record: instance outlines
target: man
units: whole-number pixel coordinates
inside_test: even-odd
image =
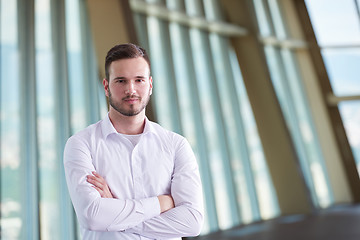
[[[153,86],[153,81],[150,75],[150,62],[145,50],[133,44],[123,44],[111,48],[106,57],[105,67],[106,77],[103,81],[104,89],[110,105],[107,117],[70,137],[65,146],[64,155],[65,174],[69,191],[80,225],[83,239],[180,239],[184,236],[194,236],[200,233],[203,221],[202,187],[195,157],[187,141],[178,134],[165,130],[157,124],[148,120],[145,115],[145,108],[149,101]]]

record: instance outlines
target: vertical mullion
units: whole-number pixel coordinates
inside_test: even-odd
[[[3,66],[2,65],[2,43],[1,38],[2,40],[2,20],[1,15],[2,11],[2,0],[0,0],[0,118],[2,119],[2,95],[2,74],[1,74]],[[2,156],[2,143],[0,142],[0,221],[1,223],[3,219],[2,215],[2,211],[1,207],[3,204],[3,196],[1,186],[2,188],[2,160],[1,162]],[[3,135],[2,129],[2,125],[0,121],[0,141],[3,141],[2,140],[2,133]],[[3,232],[2,227],[1,225],[0,228],[0,232]]]
[[[150,50],[149,47],[148,27],[147,26],[147,16],[139,13],[133,12],[133,19],[136,32],[137,38],[139,42],[138,44],[148,51]],[[146,115],[149,119],[153,121],[157,121],[156,106],[155,108],[154,98],[150,98],[149,104],[148,105],[146,109]]]
[[[250,206],[253,219],[259,219],[260,215],[259,208],[258,197],[255,190],[256,189],[252,172],[246,139],[245,139],[240,136],[244,136],[243,123],[240,113],[240,103],[237,97],[236,87],[234,83],[234,77],[231,66],[229,51],[229,45],[226,38],[214,33],[210,33],[210,43],[211,47],[215,53],[213,56],[217,56],[213,60],[215,67],[216,79],[217,87],[222,98],[220,102],[223,116],[229,116],[233,115],[233,118],[223,118],[224,126],[227,130],[226,135],[228,143],[230,159],[232,168],[233,178],[235,189],[238,199],[240,199],[242,194],[250,195]],[[210,20],[221,21],[223,20],[222,14],[219,10],[219,5],[217,1],[211,0],[207,2],[208,4],[206,10],[206,18]],[[241,175],[245,175],[246,185],[248,192],[241,187]],[[239,201],[239,215],[242,216],[241,207]]]
[[[35,8],[33,0],[19,0],[18,8],[19,38],[20,63],[21,99],[21,133],[22,137],[21,150],[22,168],[25,186],[23,190],[24,194],[23,202],[25,219],[23,233],[23,238],[39,239],[39,191],[38,161],[37,136],[36,96],[35,57],[35,33],[34,29],[35,23]]]
[[[230,93],[221,93],[222,87],[226,86],[226,82],[218,82],[221,81],[227,81],[226,79],[230,75],[224,76],[217,75],[219,67],[221,68],[218,61],[216,62],[218,56],[215,57],[214,38],[216,35],[212,33],[207,33],[207,37],[202,39],[203,43],[205,43],[208,62],[208,69],[211,69],[211,73],[209,79],[211,95],[213,96],[212,103],[214,107],[215,119],[217,127],[217,134],[221,140],[219,143],[222,157],[222,163],[224,168],[225,178],[229,200],[229,205],[230,203],[232,225],[237,225],[241,223],[241,211],[237,199],[238,193],[238,189],[235,182],[233,167],[233,153],[231,148],[229,145],[228,135],[226,131],[228,121],[224,117],[229,115],[223,113],[227,106],[222,106],[222,103],[226,102],[226,98]],[[210,21],[218,20],[218,6],[216,6],[213,0],[209,1],[204,1],[205,17]],[[228,73],[230,74],[231,70]]]
[[[282,14],[281,13],[281,5],[279,5],[278,0],[268,0],[267,3],[269,5],[266,5],[267,11],[269,11],[271,18],[271,24],[274,30],[274,37],[275,35],[277,39],[286,39],[288,34],[287,34],[286,22],[285,22]]]
[[[333,201],[331,189],[329,185],[329,178],[326,169],[325,163],[323,158],[323,154],[319,145],[318,137],[317,132],[313,124],[313,120],[311,115],[309,111],[309,104],[305,95],[304,91],[304,87],[301,81],[300,77],[295,60],[293,51],[288,50],[282,50],[282,61],[288,65],[284,66],[288,79],[290,79],[287,86],[290,93],[293,99],[292,102],[293,104],[292,109],[294,109],[297,117],[297,130],[301,140],[302,147],[305,151],[306,159],[308,164],[306,165],[307,171],[312,182],[311,192],[314,196],[316,205],[320,205],[325,208],[325,202],[321,201],[318,191],[316,191],[316,178],[312,172],[311,174],[311,164],[315,162],[321,165],[326,184],[326,189],[328,193],[328,204]],[[302,118],[305,119],[309,126],[313,135],[312,147],[315,148],[315,157],[314,155],[306,144],[306,141],[302,135],[300,125],[301,122],[298,120]]]
[[[281,91],[283,92],[284,96],[283,101],[279,101],[282,109],[282,111],[291,134],[291,137],[294,143],[295,149],[298,155],[300,161],[299,161],[302,171],[302,176],[304,177],[304,181],[310,193],[310,198],[314,205],[317,205],[317,200],[315,192],[313,186],[314,186],[313,181],[307,160],[306,149],[301,138],[301,133],[298,127],[300,126],[297,112],[296,111],[295,104],[292,96],[290,87],[288,81],[289,78],[286,75],[285,69],[285,65],[280,55],[280,49],[276,49],[272,48],[277,65],[279,73],[280,73],[279,79],[282,90],[278,88],[275,87],[276,94],[279,96]]]
[[[260,217],[258,198],[254,181],[253,171],[251,167],[247,142],[245,138],[240,136],[245,136],[243,128],[244,123],[243,122],[240,113],[240,103],[237,97],[236,87],[234,83],[234,77],[232,72],[229,53],[226,39],[217,35],[212,35],[212,40],[211,44],[213,49],[218,49],[218,53],[221,54],[221,64],[223,68],[223,71],[219,73],[217,79],[218,89],[222,89],[222,98],[228,97],[228,102],[231,103],[231,113],[225,112],[225,110],[223,116],[228,116],[232,113],[234,117],[226,119],[228,141],[231,143],[233,142],[230,135],[233,131],[235,142],[239,147],[234,146],[233,152],[232,161],[240,161],[243,167],[242,174],[245,174],[246,184],[248,189],[248,193],[242,190],[240,186],[236,186],[239,198],[241,194],[249,194],[251,201],[251,211],[253,215],[253,219],[259,219]],[[234,177],[238,170],[234,169],[233,173]],[[224,110],[230,106],[222,106]],[[232,124],[228,123],[233,120]]]
[[[271,36],[276,36],[276,30],[272,19],[272,15],[270,10],[269,1],[270,0],[261,0],[263,3],[263,5],[267,21],[268,21],[268,25],[270,29],[271,33]]]
[[[153,28],[154,31],[149,39],[150,55],[151,61],[154,63],[153,68],[154,77],[153,81],[154,91],[154,98],[156,105],[156,110],[159,122],[167,128],[172,130],[178,133],[182,132],[180,120],[179,106],[178,102],[173,64],[169,35],[168,23],[154,17],[148,17],[147,21],[149,32]],[[158,36],[154,34],[158,32]]]
[[[190,134],[186,135],[190,131],[194,132],[190,139],[195,138],[194,148],[200,166],[199,168],[203,184],[203,189],[206,201],[205,205],[206,209],[208,228],[207,230],[211,232],[218,230],[218,217],[216,211],[215,198],[213,188],[213,182],[211,178],[209,162],[209,158],[207,150],[208,142],[205,133],[202,115],[200,109],[201,109],[198,89],[194,65],[194,60],[191,53],[191,46],[189,28],[179,25],[181,24],[173,23],[170,25],[171,39],[174,44],[172,50],[178,57],[174,61],[175,67],[177,71],[177,81],[178,85],[179,99],[183,120],[182,122],[185,135],[188,139]],[[176,10],[184,11],[184,7],[179,0],[176,0],[175,4],[177,8],[182,8]],[[187,122],[192,120],[194,128],[189,128]]]
[[[359,0],[354,0],[356,11],[360,22],[360,7]]]
[[[192,80],[194,82],[189,82],[189,87],[192,105],[192,112],[195,124],[196,133],[199,152],[200,159],[199,160],[201,166],[200,170],[203,181],[205,195],[207,198],[206,205],[207,209],[207,213],[209,220],[209,230],[212,231],[218,229],[218,219],[216,211],[216,207],[215,203],[214,192],[212,185],[213,182],[211,178],[209,162],[208,161],[209,157],[207,151],[207,145],[208,145],[203,122],[204,120],[201,113],[200,109],[201,109],[199,97],[199,92],[195,74],[194,63],[190,52],[191,46],[189,32],[187,31],[182,31],[182,37],[181,41],[185,46],[181,49],[185,49],[186,53],[186,63],[189,70],[189,76],[188,81]]]
[[[287,127],[290,133],[290,137],[294,145],[294,149],[298,157],[297,159],[302,170],[300,176],[305,184],[304,186],[308,192],[307,197],[312,209],[314,208],[317,202],[316,195],[313,186],[313,179],[307,162],[306,149],[304,145],[298,128],[299,124],[298,116],[296,110],[294,100],[291,91],[289,83],[292,80],[286,74],[286,65],[280,53],[281,49],[269,46],[268,49],[264,45],[264,49],[266,56],[266,58],[271,75],[271,79],[278,101],[280,105],[282,114],[286,121]],[[284,20],[282,5],[280,4],[278,0],[266,0],[264,3],[264,8],[266,12],[266,15],[270,16],[269,21],[269,25],[273,32],[274,37],[281,40],[288,38],[287,26]],[[278,74],[277,79],[274,70],[271,66],[275,63]],[[271,52],[273,53],[274,61],[269,60]]]
[[[133,15],[134,21],[136,28],[136,33],[138,37],[137,37],[140,43],[140,45],[144,47],[144,49],[149,50],[149,40],[147,24],[147,17],[146,15],[134,12]]]
[[[1,30],[2,25],[2,21],[1,15],[2,11],[2,0],[0,0],[0,118],[2,118],[1,116],[3,112],[2,111],[2,103],[1,105],[2,99],[2,95],[1,97],[2,89],[2,83],[1,74],[3,66],[2,65],[2,40],[1,42],[2,36],[2,28]],[[2,145],[0,142],[0,222],[1,222],[3,218],[2,217],[1,205],[3,205],[2,188],[1,190],[2,182],[2,163],[1,159],[2,153]],[[2,125],[0,121],[0,139],[2,142]],[[2,228],[0,225],[0,232],[2,232]]]
[[[273,25],[271,21],[269,8],[267,0],[253,0],[252,4],[255,11],[253,12],[256,16],[258,24],[258,30],[260,34],[264,37],[274,35],[275,30]],[[266,19],[263,22],[262,19]]]
[[[302,176],[308,184],[307,187],[311,194],[310,198],[317,207],[321,202],[324,206],[324,201],[320,202],[318,191],[316,191],[316,179],[311,170],[311,166],[313,162],[319,163],[322,168],[327,186],[325,187],[329,190],[327,175],[325,171],[325,166],[322,158],[322,154],[319,151],[316,133],[313,128],[312,134],[314,135],[313,143],[315,143],[316,153],[316,160],[313,156],[306,145],[306,141],[303,136],[301,125],[302,119],[312,127],[312,123],[312,119],[309,112],[305,109],[307,104],[306,98],[303,94],[303,87],[300,81],[300,77],[297,71],[297,67],[292,56],[291,50],[281,49],[277,54],[278,61],[281,67],[281,71],[283,71],[284,77],[282,81],[285,88],[285,92],[289,94],[286,99],[289,103],[288,113],[289,123],[292,127],[291,131],[292,133],[292,137],[296,143],[295,146],[300,157],[300,165],[302,166],[303,172]],[[279,0],[273,0],[273,7],[271,11],[273,15],[273,19],[277,16],[280,20],[278,28],[282,27],[280,32],[285,36],[278,36],[284,38],[292,38],[289,35],[289,27],[285,18],[283,4],[279,4]],[[294,75],[291,73],[293,68]],[[290,58],[286,58],[289,54]]]
[[[52,27],[53,55],[55,84],[56,104],[57,112],[56,110],[57,138],[57,157],[59,165],[58,169],[62,172],[59,175],[59,188],[61,198],[60,200],[61,212],[60,226],[62,235],[60,239],[70,239],[68,240],[76,239],[76,232],[74,212],[72,206],[68,193],[65,176],[64,175],[64,168],[62,159],[65,143],[71,133],[70,126],[70,112],[68,76],[66,43],[65,16],[65,0],[52,0],[50,5],[51,9],[51,20],[54,27]]]
[[[204,194],[207,200],[205,204],[209,231],[211,232],[217,230],[218,230],[218,225],[214,194],[212,181],[210,173],[209,159],[206,147],[208,143],[205,134],[202,116],[199,110],[201,108],[195,74],[194,61],[191,54],[191,46],[189,33],[189,29],[175,23],[170,24],[171,39],[174,45],[172,51],[177,55],[181,55],[174,59],[174,61],[178,85],[180,109],[182,113],[184,134],[187,138],[192,140],[194,138],[195,143],[194,143],[197,155],[197,159],[200,165],[199,169],[201,174],[203,185]],[[190,129],[189,125],[186,122],[191,121],[195,127]],[[190,131],[194,132],[190,137]]]
[[[204,116],[203,123],[207,141],[208,160],[211,167],[211,175],[214,185],[215,200],[219,226],[221,229],[228,228],[240,222],[239,215],[238,206],[235,193],[235,188],[232,176],[229,154],[224,131],[223,118],[220,106],[220,98],[216,84],[214,66],[212,59],[212,54],[209,41],[209,34],[198,29],[194,28],[190,30],[190,40],[192,48],[192,54],[195,62],[197,63],[196,80],[199,87],[198,92],[200,101],[201,111]],[[204,16],[202,1],[190,1],[190,0],[186,2],[186,11],[189,16]]]
[[[221,114],[220,98],[216,84],[214,68],[208,34],[197,29],[193,29],[194,33],[199,37],[200,45],[203,47],[201,57],[205,65],[208,72],[208,77],[207,82],[210,93],[211,99],[209,99],[213,108],[214,113],[213,115],[216,126],[215,130],[218,139],[212,139],[212,141],[216,141],[216,145],[218,145],[220,151],[219,154],[220,160],[223,167],[225,182],[225,187],[228,199],[228,209],[232,211],[230,213],[231,221],[231,225],[239,223],[238,207],[235,194],[235,187],[233,182],[230,162],[230,158],[228,150],[226,138],[224,130],[224,123],[222,113]],[[207,105],[206,101],[206,97],[202,96],[202,104],[203,106],[202,111],[208,111],[203,107]],[[201,90],[204,86],[199,85],[199,94]],[[214,131],[214,129],[210,129],[206,128],[206,131]],[[215,178],[216,176],[213,171],[212,177]],[[199,78],[203,78],[206,76],[196,76]],[[207,136],[208,140],[210,136],[208,132]],[[218,209],[218,212],[224,210]]]
[[[81,31],[81,42],[82,48],[81,52],[82,56],[82,67],[84,75],[84,79],[85,83],[84,85],[85,89],[85,100],[87,108],[87,116],[88,124],[91,124],[99,120],[100,116],[100,108],[98,98],[97,84],[98,80],[97,79],[98,77],[96,65],[94,62],[95,57],[91,39],[92,39],[89,27],[89,21],[87,13],[87,1],[79,0],[80,21]]]

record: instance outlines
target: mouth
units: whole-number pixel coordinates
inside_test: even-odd
[[[141,99],[136,97],[132,97],[130,98],[124,98],[123,100],[128,103],[131,104],[132,104],[140,100]]]

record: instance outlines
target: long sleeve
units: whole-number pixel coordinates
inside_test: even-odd
[[[160,214],[160,206],[157,197],[146,198],[138,200],[128,199],[121,199],[101,198],[100,194],[86,181],[86,176],[90,174],[95,169],[92,163],[92,158],[88,142],[73,135],[68,141],[65,147],[64,154],[64,163],[66,179],[71,199],[78,217],[79,223],[83,228],[94,231],[123,231],[139,224]]]
[[[177,144],[175,155],[175,165],[171,185],[171,194],[175,203],[175,208],[172,209],[148,220],[126,231],[129,232],[136,233],[149,238],[174,238],[188,236],[195,236],[199,234],[201,230],[203,222],[203,207],[202,188],[197,163],[194,155],[189,144],[185,139],[181,139]]]

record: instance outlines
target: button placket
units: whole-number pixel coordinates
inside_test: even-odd
[[[136,145],[132,152],[131,157],[132,166],[133,170],[134,191],[134,195],[135,199],[140,199],[144,197],[143,194],[143,182],[142,177],[141,160],[138,156],[137,151],[138,153],[138,149]]]

